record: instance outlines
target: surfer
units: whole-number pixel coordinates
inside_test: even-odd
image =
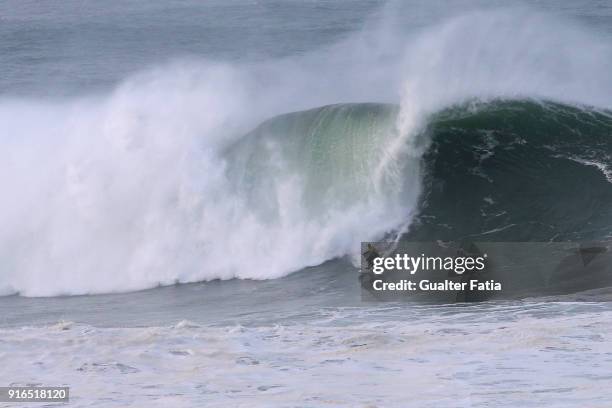
[[[366,262],[366,268],[370,271],[373,267],[375,258],[380,258],[381,256],[374,246],[370,243],[368,243],[367,246],[367,250],[362,254]]]
[[[363,266],[359,276],[359,280],[363,288],[367,290],[372,290],[372,283],[374,279],[373,268],[374,264],[374,260],[381,257],[380,253],[376,249],[371,243],[367,243],[367,249],[362,255],[365,261],[365,269]]]

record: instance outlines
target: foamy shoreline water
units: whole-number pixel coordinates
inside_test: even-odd
[[[51,326],[0,330],[1,377],[13,385],[34,384],[71,386],[71,407],[173,406],[289,406],[404,407],[408,404],[420,407],[541,407],[608,407],[612,402],[609,367],[612,362],[612,312],[606,304],[527,304],[520,307],[501,307],[498,311],[484,305],[449,310],[441,307],[437,316],[434,308],[414,319],[398,320],[399,309],[382,310],[355,308],[325,312],[315,321],[254,327],[236,326],[202,326],[185,321],[169,327],[125,328],[100,328],[66,322]]]

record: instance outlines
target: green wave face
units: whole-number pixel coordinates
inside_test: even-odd
[[[410,235],[411,239],[468,239],[496,241],[560,241],[610,238],[612,231],[612,118],[611,113],[547,102],[519,101],[498,101],[485,104],[467,104],[449,109],[436,115],[431,121],[427,132],[433,143],[424,158],[426,170],[419,222],[415,223]]]
[[[398,160],[389,158],[386,149],[393,139],[398,137],[395,125],[398,108],[392,105],[366,103],[332,105],[310,110],[282,115],[266,121],[247,135],[227,152],[230,179],[237,190],[246,195],[251,204],[269,214],[281,212],[279,192],[284,182],[299,187],[299,199],[310,216],[315,217],[337,211],[349,210],[358,203],[378,202],[383,195],[388,202],[396,200],[395,204],[410,187],[419,184],[414,175],[409,177],[413,183],[406,183],[405,172],[416,171],[419,166],[405,167],[406,161],[402,162],[402,177],[391,177],[391,168],[397,171]]]
[[[263,218],[275,219],[282,210],[288,200],[298,200],[310,217],[324,219],[340,212],[354,210],[361,204],[359,211],[368,211],[368,204],[389,211],[398,229],[401,223],[410,223],[413,211],[419,214],[404,238],[423,240],[452,240],[465,238],[504,241],[533,241],[599,239],[610,238],[612,229],[612,115],[608,112],[553,103],[554,102],[515,101],[471,102],[449,108],[430,117],[421,137],[430,139],[430,147],[420,160],[407,155],[391,157],[388,148],[399,136],[395,126],[399,108],[393,105],[368,103],[334,105],[278,116],[260,125],[227,151],[228,174],[233,186]],[[283,199],[283,188],[292,196]],[[385,233],[392,229],[386,224]]]

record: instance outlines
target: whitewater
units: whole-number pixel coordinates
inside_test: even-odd
[[[510,281],[525,294],[474,304],[363,301],[358,278],[361,241],[430,241],[551,242],[612,240],[612,44],[612,8],[605,1],[587,0],[562,6],[554,0],[516,4],[458,0],[436,5],[421,1],[205,2],[48,3],[8,0],[0,8],[0,126],[0,378],[0,385],[70,385],[72,406],[357,406],[480,407],[493,406],[610,407],[612,395],[608,389],[612,326],[608,276],[565,277],[553,294],[541,289],[551,282],[527,268]]]

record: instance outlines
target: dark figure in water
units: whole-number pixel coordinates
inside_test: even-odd
[[[367,268],[369,270],[373,269],[375,259],[381,257],[381,256],[372,244],[368,243],[367,246],[367,251],[362,254],[366,262]]]
[[[375,259],[381,257],[379,253],[373,245],[368,243],[367,245],[367,249],[362,255],[365,261],[365,268],[362,268],[359,278],[362,288],[368,290],[372,290],[372,283],[374,279],[373,268]]]

